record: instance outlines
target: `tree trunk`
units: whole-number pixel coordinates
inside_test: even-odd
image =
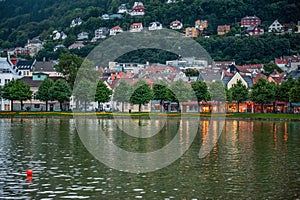
[[[13,105],[13,100],[11,100],[11,111],[15,110],[13,108],[14,103]]]
[[[46,113],[48,110],[48,101],[46,101]]]
[[[123,100],[122,103],[122,112],[124,112],[124,106],[125,108],[124,102]]]
[[[100,111],[100,102],[98,100],[97,104],[98,102],[98,111]]]
[[[87,103],[85,99],[84,104],[84,109],[86,113],[87,110]]]
[[[20,100],[21,106],[21,111],[23,111],[23,102],[24,101]]]
[[[140,113],[142,109],[140,108],[142,108],[142,104],[139,104],[139,111]]]
[[[261,113],[264,113],[264,104],[261,104]]]
[[[239,109],[239,104],[240,104],[238,100],[237,102],[237,112],[239,113],[240,112]]]
[[[198,112],[200,113],[201,112],[200,105],[200,101],[198,101]]]
[[[62,106],[63,102],[60,102],[60,110],[63,111],[63,104]]]

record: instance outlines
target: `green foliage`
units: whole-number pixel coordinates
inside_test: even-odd
[[[141,105],[148,103],[152,98],[153,94],[152,93],[152,89],[151,91],[150,85],[141,79],[139,79],[133,86],[133,92],[131,96],[130,97],[130,102],[134,104],[138,104],[139,106],[139,112],[141,112]]]
[[[12,102],[12,106],[11,110],[13,111],[13,101],[16,100],[21,102],[21,111],[23,108],[23,101],[31,99],[32,95],[32,91],[31,91],[29,86],[20,80],[13,80],[6,84],[5,84],[2,90],[2,97],[5,99],[11,100]]]
[[[264,64],[264,71],[263,73],[267,76],[268,76],[276,70],[281,73],[283,72],[283,70],[275,64],[273,63],[266,63],[268,64]]]
[[[170,88],[172,92],[173,92],[176,97],[176,99],[180,102],[185,102],[191,100],[192,94],[193,91],[191,86],[187,85],[182,79],[179,79],[171,84]]]
[[[77,73],[84,59],[74,54],[61,54],[59,59],[59,63],[56,67],[56,70],[61,73],[65,76],[67,81],[70,85],[72,87],[73,87],[75,79],[76,79]]]
[[[46,102],[46,111],[48,111],[48,101],[52,100],[53,99],[52,95],[52,91],[51,91],[54,84],[54,83],[51,79],[47,78],[41,83],[41,85],[39,87],[37,94],[36,92],[36,96],[35,98]]]
[[[290,100],[290,102],[300,102],[300,78],[298,78],[298,79],[290,90],[289,94]]]
[[[223,81],[218,80],[213,82],[209,85],[210,100],[215,101],[221,101],[225,102],[226,100],[226,94],[225,87],[222,82]]]
[[[126,81],[122,80],[121,79],[119,83],[115,88],[113,97],[114,101],[122,102],[122,112],[124,112],[124,102],[129,102],[130,98],[130,95],[131,87]]]
[[[69,99],[71,95],[71,88],[70,86],[65,79],[58,79],[54,84],[51,91],[52,93],[53,100],[58,100],[56,101],[60,102],[60,109],[63,110],[64,110],[62,105],[65,101],[69,101]]]
[[[232,100],[235,100],[237,103],[238,113],[239,111],[239,104],[242,102],[247,100],[248,98],[248,93],[249,93],[247,88],[244,84],[243,85],[241,80],[238,80],[236,84],[233,85],[230,89],[232,97]]]
[[[250,96],[253,102],[261,104],[262,106],[265,104],[274,102],[275,98],[275,94],[276,88],[275,83],[271,82],[271,83],[268,82],[264,79],[260,78],[253,86],[251,91]],[[261,109],[261,112],[263,112],[263,109]]]
[[[109,102],[111,98],[112,92],[103,81],[99,80],[97,86],[95,96],[95,101],[99,103],[97,104]]]
[[[196,81],[198,82],[193,82],[192,85],[191,85],[197,98],[198,103],[199,102],[203,101],[207,101],[209,99],[209,95],[210,95],[208,91],[208,88],[205,82],[201,81]]]
[[[275,96],[276,100],[280,101],[289,102],[290,100],[290,94],[289,96],[291,89],[295,83],[295,82],[291,76],[289,76],[287,80],[283,82],[279,85],[276,86],[276,94]]]

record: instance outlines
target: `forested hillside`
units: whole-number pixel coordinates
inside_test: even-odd
[[[184,27],[193,26],[196,19],[207,20],[209,25],[206,34],[211,35],[216,34],[216,30],[218,25],[228,24],[234,27],[243,17],[254,15],[258,16],[262,21],[262,26],[266,29],[277,18],[282,24],[291,23],[295,25],[300,18],[300,0],[185,0],[175,3],[167,4],[165,0],[143,0],[146,10],[144,17],[132,17],[127,15],[121,20],[103,20],[98,17],[106,13],[112,14],[117,12],[118,6],[122,3],[126,3],[128,9],[134,5],[135,0],[51,0],[2,0],[0,3],[0,48],[7,48],[19,46],[24,46],[27,40],[39,35],[42,39],[49,40],[49,36],[53,30],[63,31],[68,35],[68,39],[63,43],[67,46],[76,40],[76,34],[85,31],[93,34],[93,31],[101,26],[106,26],[110,28],[116,25],[120,25],[123,29],[128,30],[130,24],[134,22],[140,21],[146,26],[153,21],[160,21],[166,27],[175,19],[182,20]],[[232,58],[237,56],[236,60],[240,60],[238,55],[234,55],[236,50],[231,48],[244,47],[245,39],[242,38],[223,37],[219,38],[212,38],[205,41],[202,37],[197,40],[213,55],[224,59],[225,57]],[[297,41],[298,37],[294,38],[289,38],[289,36],[280,36],[275,46],[279,48],[283,41],[288,41],[289,46],[287,47],[283,44],[284,48],[279,50],[274,55],[279,56],[283,54],[298,53],[299,45]],[[270,35],[259,39],[254,39],[255,45],[249,42],[249,45],[255,48],[262,44],[266,49],[273,39]],[[73,28],[69,28],[71,20],[79,16],[84,22],[81,26]],[[83,56],[88,52],[91,46],[83,52],[80,52]],[[266,55],[263,51],[260,56],[272,57],[272,55]],[[290,39],[297,42],[295,43],[291,42]],[[254,58],[249,56],[250,60]],[[54,44],[50,45],[51,49]]]

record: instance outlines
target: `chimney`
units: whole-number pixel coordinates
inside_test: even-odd
[[[13,57],[10,58],[10,59],[13,65],[16,65],[17,63],[17,59]]]

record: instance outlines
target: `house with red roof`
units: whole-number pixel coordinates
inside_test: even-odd
[[[130,25],[130,32],[141,32],[143,30],[143,26],[142,23],[134,23]]]
[[[223,35],[229,32],[230,30],[230,25],[219,25],[217,28],[217,35]]]
[[[178,30],[182,28],[183,26],[183,24],[178,20],[174,20],[176,21],[172,21],[170,24],[170,28],[174,30]]]
[[[108,34],[112,36],[113,35],[117,35],[115,34],[123,32],[123,30],[120,26],[116,26],[112,28],[108,31],[111,32]]]
[[[142,2],[135,2],[133,7],[132,8],[131,12],[130,13],[131,16],[143,16],[145,13],[145,8]]]

